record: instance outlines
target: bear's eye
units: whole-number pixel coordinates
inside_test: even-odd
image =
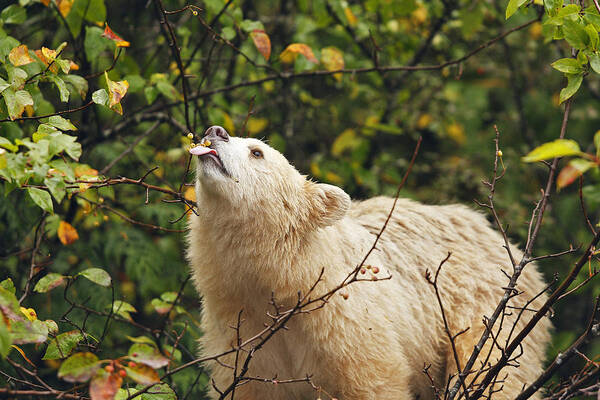
[[[251,154],[256,158],[263,158],[263,152],[261,150],[257,149],[251,149]]]

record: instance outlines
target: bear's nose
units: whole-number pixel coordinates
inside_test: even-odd
[[[229,141],[229,136],[226,130],[220,126],[210,126],[205,132],[204,137],[210,140],[221,140],[227,142]]]

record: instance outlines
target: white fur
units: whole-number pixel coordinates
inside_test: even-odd
[[[375,282],[359,282],[346,288],[347,301],[337,294],[322,310],[297,316],[256,354],[250,365],[249,375],[280,379],[301,378],[311,374],[315,383],[340,400],[433,398],[430,382],[422,370],[428,364],[438,387],[443,388],[448,375],[457,372],[433,290],[424,277],[426,270],[434,271],[450,250],[452,255],[440,274],[439,286],[452,333],[470,327],[469,331],[457,338],[458,352],[463,366],[483,330],[482,317],[490,314],[501,297],[507,280],[499,269],[511,270],[500,234],[491,229],[482,215],[462,205],[428,206],[400,198],[393,216],[377,247],[366,262],[380,268],[379,276],[392,275],[392,279]],[[213,160],[203,157],[198,162],[196,187],[199,216],[192,216],[188,255],[197,289],[204,298],[202,326],[205,333],[201,340],[203,355],[211,355],[230,349],[235,340],[235,331],[229,327],[235,324],[239,311],[243,309],[242,339],[251,337],[270,321],[265,312],[273,310],[268,303],[273,292],[279,303],[290,305],[296,301],[298,291],[306,292],[325,268],[324,281],[317,286],[317,295],[339,284],[365,255],[384,222],[394,200],[382,197],[351,203],[348,195],[339,188],[306,180],[280,153],[258,140],[231,137],[228,142],[217,141],[213,144],[227,171],[223,172]],[[520,368],[509,368],[503,391],[493,397],[499,399],[512,398],[540,372],[551,324],[545,319],[526,339]],[[236,389],[236,398],[242,400],[308,399],[318,397],[307,383],[280,385],[252,382]],[[543,282],[534,265],[528,265],[517,287],[525,293],[511,301],[511,305],[520,305],[543,289]],[[232,382],[233,371],[212,362],[212,378],[222,391]],[[506,318],[498,340],[504,341],[517,312]],[[250,153],[254,149],[262,150],[264,158],[256,158]],[[544,299],[543,295],[529,307],[536,308]],[[518,326],[523,326],[530,314],[526,312]],[[498,359],[498,351],[493,349],[490,361]],[[222,361],[231,365],[234,358],[226,356]],[[513,247],[517,257],[522,253]]]

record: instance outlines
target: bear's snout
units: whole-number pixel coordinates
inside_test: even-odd
[[[229,140],[229,135],[225,129],[223,127],[219,126],[211,126],[205,131],[204,138],[209,140],[210,141],[220,140],[223,141],[228,142]]]

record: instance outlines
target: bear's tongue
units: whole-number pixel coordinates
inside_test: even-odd
[[[192,147],[189,151],[192,155],[194,155],[201,156],[207,154],[212,154],[216,156],[217,152],[213,149],[209,147],[199,146]]]

